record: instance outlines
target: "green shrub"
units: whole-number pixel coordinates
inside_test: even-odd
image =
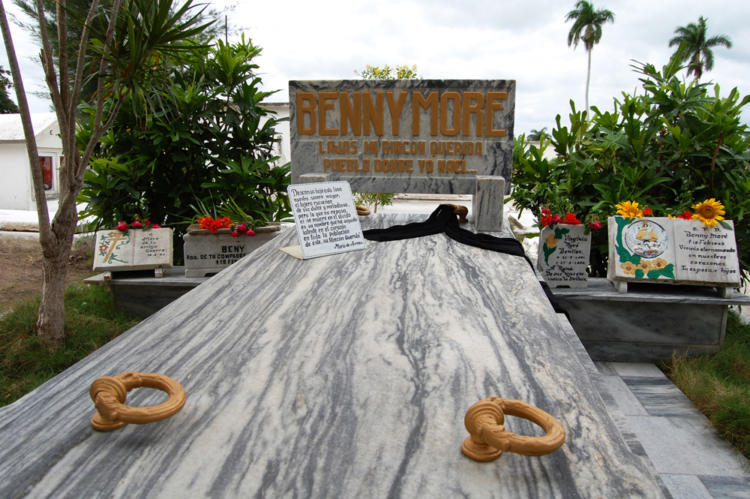
[[[728,219],[734,220],[737,242],[747,241],[750,234],[750,179],[747,174],[750,161],[750,134],[747,126],[741,122],[741,110],[750,100],[750,96],[741,97],[736,88],[725,97],[720,96],[720,88],[694,80],[685,83],[676,76],[679,67],[673,60],[659,72],[650,64],[635,64],[634,68],[641,75],[642,93],[622,94],[621,99],[614,99],[612,112],[592,107],[592,116],[577,110],[571,100],[570,125],[564,126],[559,115],[549,138],[542,135],[539,146],[528,143],[523,135],[515,142],[512,197],[517,206],[538,214],[543,206],[558,212],[572,211],[582,219],[595,215],[603,222],[616,213],[615,204],[630,199],[652,208],[656,216],[677,215],[708,198],[716,198],[725,205]],[[605,231],[595,231],[592,242],[591,275],[598,276],[606,275],[607,240]],[[740,262],[745,277],[750,264],[750,247],[740,246]],[[546,159],[543,154],[551,147],[555,154],[554,159]]]
[[[88,205],[81,215],[95,217],[99,225],[112,227],[120,220],[132,220],[136,214],[153,222],[178,228],[178,235],[196,215],[193,206],[200,205],[219,208],[232,201],[259,224],[288,217],[291,212],[285,188],[289,185],[289,165],[278,165],[273,146],[277,142],[275,127],[281,121],[260,103],[274,93],[260,90],[261,78],[255,75],[258,66],[252,62],[262,50],[244,39],[231,45],[218,40],[215,46],[195,45],[185,63],[165,66],[164,80],[155,83],[149,106],[135,105],[143,100],[134,98],[121,112],[102,142],[87,172],[79,201]],[[83,129],[82,136],[90,131]]]

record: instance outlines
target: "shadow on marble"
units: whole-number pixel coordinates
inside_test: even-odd
[[[612,368],[617,375],[625,377],[645,377],[666,378],[663,372],[653,363],[618,362],[607,362],[610,368]]]
[[[711,499],[714,497],[704,485],[698,477],[694,475],[664,474],[659,476],[674,499]]]
[[[650,416],[693,416],[699,414],[698,410],[690,400],[667,378],[655,378],[624,376],[622,378],[624,382]]]

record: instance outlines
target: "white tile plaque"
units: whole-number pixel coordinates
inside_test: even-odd
[[[588,265],[591,241],[591,234],[586,232],[584,225],[557,224],[553,227],[544,227],[540,235],[537,266],[549,286],[554,287],[566,286],[573,287],[586,287],[588,275],[586,270]]]
[[[110,271],[133,270],[141,270],[172,266],[173,253],[172,238],[172,228],[157,228],[155,229],[129,229],[123,233],[114,229],[97,231],[93,269],[97,271],[104,270]]]
[[[736,241],[732,221],[725,221],[726,227],[720,225],[710,228],[705,226],[701,221],[655,217],[630,219],[618,216],[609,218],[608,224],[609,246],[609,276],[610,280],[653,282],[663,282],[702,285],[739,286],[740,274]]]
[[[304,259],[363,249],[366,245],[354,203],[350,185],[346,181],[293,184],[287,188],[294,216],[298,238]]]

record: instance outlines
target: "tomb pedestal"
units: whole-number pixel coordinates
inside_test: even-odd
[[[238,261],[275,237],[279,233],[280,225],[276,224],[255,228],[256,236],[248,236],[243,234],[237,237],[232,237],[230,229],[219,229],[217,233],[212,233],[208,230],[195,227],[183,236],[184,243],[185,277],[203,277],[217,273]]]
[[[630,283],[627,293],[618,292],[612,284],[603,278],[589,278],[588,287],[583,289],[555,288],[553,292],[558,302],[567,313],[574,328],[592,359],[600,361],[635,362],[652,362],[670,359],[674,353],[692,355],[719,351],[723,345],[729,306],[750,306],[750,298],[734,291],[725,297],[722,288],[636,283]]]

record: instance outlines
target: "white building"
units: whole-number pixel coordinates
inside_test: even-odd
[[[279,158],[278,164],[282,165],[292,160],[291,159],[290,132],[290,124],[288,120],[290,113],[289,102],[261,102],[261,106],[266,108],[275,112],[275,118],[279,119],[286,118],[286,120],[278,124],[275,129],[277,138],[280,140],[274,147],[274,152]]]
[[[0,209],[25,210],[36,210],[33,187],[24,134],[19,114],[0,114],[0,170],[3,180],[0,184]],[[47,195],[47,199],[55,199],[59,193],[59,169],[62,156],[62,147],[55,113],[37,113],[32,115],[32,123],[36,138],[37,147]]]

